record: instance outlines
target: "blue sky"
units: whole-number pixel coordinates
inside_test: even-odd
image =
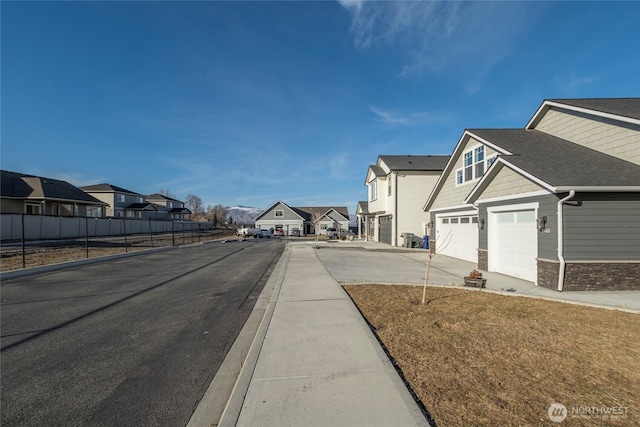
[[[266,208],[279,199],[293,206],[346,205],[353,214],[358,200],[366,200],[364,181],[367,169],[382,154],[450,154],[465,128],[523,128],[545,98],[640,97],[640,2],[341,2],[325,1],[275,2],[263,1],[241,2],[1,2],[1,169],[66,180],[78,186],[107,182],[145,195],[167,189],[181,200],[194,193],[207,205],[242,205]]]

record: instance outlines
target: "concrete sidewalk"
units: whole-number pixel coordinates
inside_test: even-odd
[[[317,256],[314,246],[306,243],[291,243],[279,263],[286,263],[281,283],[275,286],[272,297],[273,313],[265,315],[266,334],[263,341],[258,337],[249,353],[259,352],[254,368],[248,359],[237,385],[218,425],[225,426],[429,426],[428,422],[362,317],[346,293],[330,274]]]
[[[189,426],[394,426],[429,425],[426,414],[414,400],[364,320],[342,287],[346,284],[396,284],[423,285],[428,254],[425,250],[396,248],[375,242],[355,241],[299,241],[289,243],[269,280],[251,316],[190,421]],[[540,298],[636,313],[640,312],[640,291],[559,292],[539,287],[533,283],[497,273],[483,273],[487,280],[487,288],[481,291],[507,295]],[[474,263],[439,255],[432,258],[429,276],[429,286],[448,286],[462,288],[463,277],[476,267]],[[230,393],[229,402],[220,402]],[[224,390],[233,387],[232,393]]]

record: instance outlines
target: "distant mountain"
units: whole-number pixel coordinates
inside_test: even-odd
[[[252,207],[243,206],[239,205],[241,206],[226,207],[229,216],[233,219],[234,223],[238,224],[242,224],[249,225],[253,224],[254,220],[263,210],[258,208]]]

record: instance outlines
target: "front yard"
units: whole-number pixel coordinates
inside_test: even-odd
[[[422,286],[351,285],[345,288],[396,362],[413,391],[439,426],[551,425],[584,426],[603,425],[640,426],[640,315],[579,306],[542,300],[505,296],[464,289],[427,288],[428,305],[421,305]],[[554,402],[566,406],[566,418],[560,425],[550,421],[549,408]]]

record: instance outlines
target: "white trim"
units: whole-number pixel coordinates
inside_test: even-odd
[[[532,118],[526,125],[525,129],[530,129],[534,122],[538,123],[542,117],[538,117],[539,115],[544,116],[550,107],[555,107],[595,116],[597,116],[614,120],[624,122],[640,125],[640,120],[624,116],[599,111],[587,108],[551,101],[544,101],[541,106]]]
[[[640,186],[574,186],[570,187],[564,186],[559,186],[551,188],[556,192],[564,192],[572,190],[587,192],[640,192]]]
[[[554,193],[547,190],[538,190],[534,191],[525,193],[520,193],[509,195],[496,197],[485,199],[477,199],[474,203],[475,205],[502,201],[516,199],[540,196],[554,194]]]
[[[478,211],[476,210],[470,210],[466,211],[463,211],[446,213],[436,214],[436,220],[443,218],[452,217],[464,216],[471,215],[478,215]]]
[[[471,204],[464,204],[466,205],[450,206],[442,208],[433,209],[428,212],[432,213],[451,211],[457,209],[466,209],[471,208],[475,209],[475,207]]]
[[[536,212],[539,207],[539,202],[531,202],[529,203],[505,205],[492,207],[488,207],[487,210],[488,213],[501,212],[515,211],[530,210],[535,210]]]

